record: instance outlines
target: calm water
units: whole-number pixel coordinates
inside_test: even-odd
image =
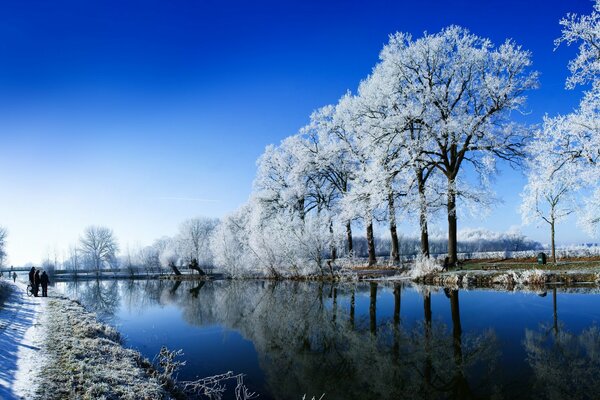
[[[245,383],[263,399],[299,399],[325,393],[325,399],[461,398],[552,398],[559,399],[600,398],[600,296],[597,289],[549,289],[537,293],[501,292],[488,290],[450,291],[416,286],[384,284],[335,284],[247,281],[220,281],[207,283],[155,281],[94,281],[57,284],[58,290],[80,301],[122,332],[128,344],[152,360],[163,344],[172,349],[183,349],[186,364],[178,376],[187,380],[230,371],[246,374]]]

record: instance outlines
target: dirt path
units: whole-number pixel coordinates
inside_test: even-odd
[[[13,291],[0,310],[0,399],[27,399],[33,397],[34,388],[32,384],[38,375],[43,356],[40,352],[45,336],[45,327],[43,315],[45,314],[46,303],[49,298],[35,297],[29,297],[26,293],[26,285],[21,282],[15,283],[4,281],[4,284],[9,284]]]

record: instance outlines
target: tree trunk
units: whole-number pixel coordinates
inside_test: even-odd
[[[553,263],[556,264],[556,260],[555,243],[555,221],[553,217],[551,220],[550,227],[551,225],[551,255]]]
[[[401,293],[401,286],[398,284],[394,284],[393,295],[394,293],[394,303],[393,326],[393,342],[392,351],[394,362],[398,363],[400,359],[400,334],[399,330],[400,322]]]
[[[459,295],[458,290],[451,290],[450,295],[451,312],[453,327],[454,351],[455,360],[456,358],[457,364],[462,364],[462,342],[461,340],[462,330],[460,318],[459,299]]]
[[[429,257],[430,253],[429,246],[428,233],[427,210],[427,204],[425,190],[425,184],[422,175],[422,170],[417,173],[418,186],[419,198],[419,203],[420,213],[419,218],[421,234],[421,252],[424,257]]]
[[[425,356],[424,371],[425,391],[431,386],[432,382],[432,375],[433,369],[431,353],[431,330],[432,322],[431,299],[431,293],[427,291],[424,298],[424,302],[425,336]]]
[[[175,295],[175,294],[177,290],[180,286],[181,284],[181,280],[177,280],[173,286],[169,291],[169,293],[171,296]]]
[[[350,313],[349,322],[351,330],[354,330],[355,312],[355,294],[354,287],[352,290],[350,302]]]
[[[431,326],[432,319],[431,302],[431,295],[428,291],[424,297],[424,316],[427,329]]]
[[[298,200],[296,206],[298,212],[301,220],[303,223],[305,220],[305,202],[304,198],[302,198]]]
[[[559,334],[558,333],[558,322],[557,309],[557,305],[556,288],[553,288],[553,327],[555,335]]]
[[[200,268],[198,263],[196,259],[194,258],[189,264],[188,266],[190,270],[191,269],[196,271],[200,274],[198,275],[206,275],[205,271],[204,271]]]
[[[370,332],[374,335],[376,335],[376,329],[377,325],[376,318],[376,309],[377,287],[377,282],[371,282],[370,287]]]
[[[463,399],[470,399],[474,397],[464,372],[464,364],[462,350],[462,330],[460,317],[459,300],[459,294],[458,290],[452,290],[450,293],[450,298],[453,329],[453,342],[454,354],[455,368],[453,380],[452,398]]]
[[[174,263],[169,263],[169,265],[175,274],[175,275],[179,276],[182,275],[178,268],[176,267]]]
[[[329,226],[329,230],[331,235],[331,237],[330,254],[331,262],[335,261],[337,257],[337,250],[335,244],[333,227],[333,223],[331,222],[330,222]]]
[[[391,238],[391,258],[394,264],[398,265],[400,261],[399,248],[399,244],[397,232],[395,210],[393,194],[390,192],[388,195],[388,206],[389,222]]]
[[[351,256],[353,251],[353,241],[352,234],[351,221],[347,221],[346,226],[347,243],[348,249],[348,255]]]
[[[333,289],[333,293],[332,312],[332,321],[334,322],[336,321],[337,313],[337,288],[334,287]]]
[[[449,266],[455,266],[458,260],[457,257],[457,228],[456,205],[456,198],[455,185],[454,180],[449,180],[448,185],[447,203],[448,223],[448,248]]]
[[[393,317],[394,325],[398,325],[400,321],[400,317],[401,295],[401,290],[400,285],[396,284],[393,291],[394,295],[394,313]]]
[[[376,263],[374,237],[372,219],[370,215],[367,222],[366,230],[368,249],[368,266],[374,266]]]

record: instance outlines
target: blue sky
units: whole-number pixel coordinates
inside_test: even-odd
[[[27,1],[3,2],[0,17],[0,142],[0,224],[10,229],[9,252],[10,263],[35,262],[74,243],[86,225],[99,224],[113,228],[123,247],[149,243],[157,237],[174,234],[182,219],[199,215],[220,217],[242,204],[250,193],[256,162],[264,147],[298,131],[314,109],[336,101],[347,89],[353,90],[377,62],[378,53],[390,33],[404,30],[418,36],[424,31],[435,32],[448,25],[459,24],[498,43],[510,37],[533,53],[534,68],[541,72],[541,88],[529,95],[529,114],[522,118],[534,124],[545,114],[566,113],[576,106],[582,90],[568,91],[564,89],[568,61],[577,49],[561,46],[556,52],[552,41],[560,35],[559,19],[568,12],[590,13],[592,1],[516,1],[305,1]],[[496,190],[504,202],[496,206],[486,221],[464,218],[459,227],[483,227],[502,231],[521,224],[517,209],[524,180],[518,171],[504,170],[496,180]],[[589,239],[570,222],[558,230],[559,242],[576,242]],[[546,231],[527,226],[523,231],[535,239],[546,241]]]

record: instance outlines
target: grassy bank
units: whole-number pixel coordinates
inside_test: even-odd
[[[98,322],[93,314],[86,311],[79,303],[63,298],[55,298],[48,301],[46,317],[47,337],[45,348],[47,355],[47,362],[43,365],[36,397],[40,399],[167,399],[172,397],[155,376],[151,364],[137,352],[122,347],[119,333],[113,328]]]
[[[600,268],[563,269],[539,269],[527,268],[525,269],[503,270],[458,270],[440,273],[436,273],[423,276],[416,278],[415,281],[419,283],[449,286],[454,286],[466,288],[471,287],[478,287],[500,286],[505,288],[509,288],[517,286],[527,286],[553,284],[575,285],[586,284],[591,284],[596,285],[600,284]]]

